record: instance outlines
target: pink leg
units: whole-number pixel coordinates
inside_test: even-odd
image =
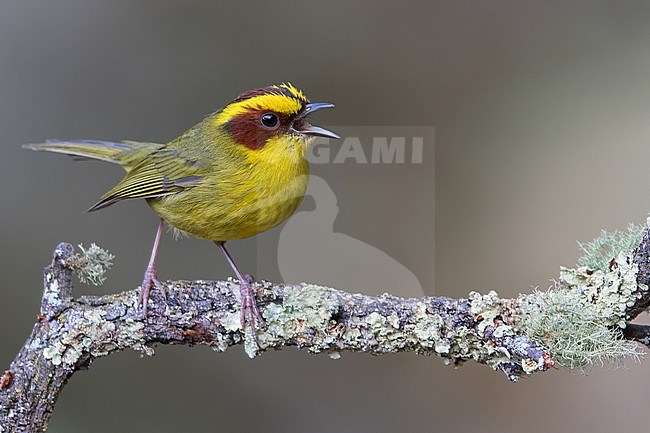
[[[226,248],[224,242],[215,242],[221,249],[240,282],[241,305],[240,310],[240,316],[242,331],[245,330],[246,321],[250,324],[252,333],[254,339],[257,340],[257,324],[264,326],[264,321],[259,311],[254,293],[252,289],[252,277],[249,275],[242,275]]]
[[[161,290],[164,297],[166,295],[164,288],[157,278],[155,266],[158,248],[164,223],[164,219],[161,219],[157,230],[150,260],[145,272],[142,284],[138,302],[142,306],[144,318],[147,316],[147,304],[149,299],[150,291],[154,286]]]

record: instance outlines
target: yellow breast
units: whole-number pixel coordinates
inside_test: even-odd
[[[270,139],[262,149],[250,149],[238,145],[236,153],[228,155],[228,161],[220,161],[213,175],[206,175],[201,184],[178,194],[148,200],[149,204],[160,216],[177,229],[197,237],[217,241],[226,241],[250,237],[280,224],[292,215],[300,204],[305,194],[308,182],[309,170],[306,158],[307,143],[301,138],[288,136]]]

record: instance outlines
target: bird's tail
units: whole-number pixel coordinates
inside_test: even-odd
[[[48,140],[44,143],[22,145],[24,148],[39,151],[46,151],[76,156],[83,158],[89,158],[119,164],[128,172],[135,162],[136,164],[144,149],[151,151],[164,146],[160,144],[130,141],[116,142],[93,140]]]
[[[24,148],[39,151],[46,151],[84,157],[115,163],[120,163],[119,159],[116,155],[133,149],[132,145],[125,143],[120,143],[92,140],[49,140],[44,143],[23,145]]]

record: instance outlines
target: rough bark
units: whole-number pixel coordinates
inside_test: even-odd
[[[266,322],[256,341],[240,327],[238,303],[234,294],[239,289],[235,281],[168,281],[166,298],[157,290],[152,292],[147,319],[143,318],[137,304],[139,289],[98,297],[83,296],[75,299],[72,295],[72,245],[62,243],[55,250],[53,261],[44,271],[44,291],[40,314],[31,334],[10,367],[0,379],[0,432],[39,432],[45,430],[59,395],[69,378],[78,370],[88,368],[95,358],[130,348],[152,356],[155,344],[206,345],[221,353],[234,345],[243,344],[248,355],[253,357],[269,349],[295,345],[312,353],[326,353],[336,359],[343,350],[381,354],[407,351],[427,355],[438,355],[448,363],[458,364],[472,360],[503,371],[512,382],[525,375],[547,370],[554,365],[554,353],[524,329],[525,317],[536,313],[529,308],[533,298],[523,295],[515,299],[501,299],[493,292],[483,295],[472,292],[466,300],[437,297],[405,299],[389,295],[374,297],[308,284],[288,285],[265,282],[256,285],[256,294]],[[594,273],[588,270],[576,271],[569,280],[561,282],[563,287],[582,293],[591,290],[588,302],[615,310],[606,321],[608,328],[621,321],[623,327],[650,304],[648,285],[650,278],[650,236],[647,232],[637,250],[612,261],[610,272],[600,275],[601,286],[593,289]],[[645,328],[634,325],[617,331],[621,336],[647,345],[650,332]],[[623,282],[632,270],[636,279],[632,287]],[[581,278],[590,280],[584,287],[576,287]]]

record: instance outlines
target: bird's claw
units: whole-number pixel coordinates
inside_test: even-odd
[[[156,272],[155,268],[148,267],[145,272],[144,277],[139,295],[138,301],[138,305],[142,307],[143,316],[146,318],[147,316],[147,306],[150,295],[150,290],[154,287],[158,288],[165,299],[167,299],[167,294],[164,286],[160,282],[157,278]]]
[[[254,281],[252,277],[248,274],[244,276],[244,281],[240,281],[240,288],[241,302],[240,313],[241,327],[242,331],[245,331],[246,322],[251,326],[251,332],[254,340],[257,341],[257,329],[258,325],[262,328],[265,324],[259,310],[253,289]]]

